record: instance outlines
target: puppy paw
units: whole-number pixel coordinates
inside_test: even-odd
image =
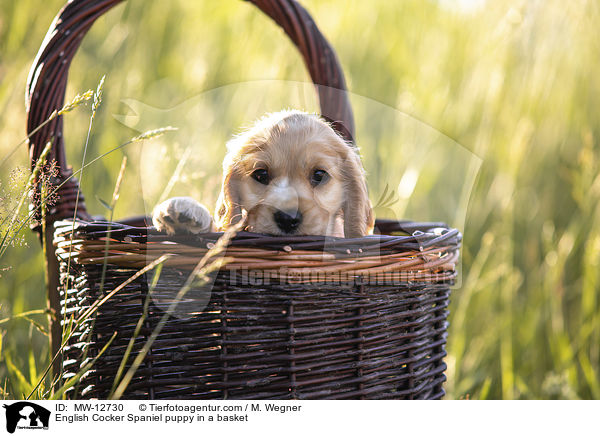
[[[193,199],[188,197],[175,197],[162,202],[154,208],[152,221],[157,230],[164,232],[170,235],[190,233],[194,234],[205,233],[213,231],[213,221],[209,212],[206,207]]]

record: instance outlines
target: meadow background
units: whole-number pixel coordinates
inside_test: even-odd
[[[600,399],[600,112],[597,107],[600,100],[600,3],[582,0],[433,0],[373,1],[302,0],[336,50],[346,76],[357,120],[357,131],[374,204],[386,185],[397,191],[395,204],[377,209],[379,216],[446,220],[464,233],[461,285],[453,290],[448,348],[447,399]],[[251,5],[240,1],[155,1],[129,0],[99,20],[87,35],[70,69],[67,99],[96,85],[105,73],[104,99],[93,127],[87,152],[90,159],[113,148],[145,129],[172,124],[188,113],[184,130],[149,144],[132,144],[87,168],[81,184],[92,214],[106,214],[98,198],[110,200],[123,155],[130,158],[114,218],[147,213],[148,206],[165,194],[164,187],[180,158],[189,162],[168,193],[189,193],[212,205],[217,194],[225,140],[260,113],[288,106],[317,109],[307,73],[300,57],[282,32]],[[0,396],[19,399],[35,382],[48,363],[45,315],[17,316],[23,312],[45,308],[43,260],[38,240],[26,229],[22,239],[0,259]],[[24,90],[28,71],[53,17],[62,5],[63,0],[3,0],[0,4],[0,163],[25,136]],[[0,211],[13,203],[29,165],[24,144],[0,167]],[[91,110],[85,105],[65,117],[65,131],[69,163],[79,169]],[[139,121],[131,117],[132,106],[139,109]]]

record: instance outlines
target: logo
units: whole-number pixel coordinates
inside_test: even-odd
[[[51,412],[43,407],[34,403],[22,401],[7,405],[2,405],[6,410],[6,428],[9,433],[14,433],[16,428],[23,429],[48,429],[49,421]]]

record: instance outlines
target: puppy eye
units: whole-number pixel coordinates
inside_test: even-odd
[[[329,174],[326,171],[318,169],[312,173],[310,181],[313,186],[316,186],[326,182],[329,178]]]
[[[269,175],[267,170],[265,169],[257,169],[251,174],[252,178],[262,184],[267,185],[269,184]]]

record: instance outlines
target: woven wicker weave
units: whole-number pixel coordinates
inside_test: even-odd
[[[227,261],[206,285],[190,289],[168,320],[122,398],[355,398],[441,398],[443,394],[447,307],[461,240],[460,233],[439,223],[379,221],[376,235],[355,239],[304,236],[283,238],[241,232],[230,241],[224,254]],[[65,159],[61,116],[33,134],[29,145],[32,164],[50,139],[54,142],[51,156],[58,164],[59,201],[45,218],[48,231],[42,235],[42,226],[34,228],[57,253],[47,250],[49,306],[65,319],[79,319],[98,299],[111,295],[70,339],[63,353],[63,381],[67,381],[98,353],[116,331],[116,339],[70,393],[71,397],[106,398],[113,384],[113,379],[139,319],[145,320],[133,346],[134,354],[144,345],[163,317],[166,309],[199,260],[215,245],[221,234],[169,237],[148,226],[143,218],[114,223],[93,222],[80,195],[75,225],[71,220],[79,190]],[[63,104],[69,65],[82,39],[95,20],[121,0],[73,0],[65,6],[51,26],[30,73],[27,90],[28,132],[32,131]],[[254,0],[250,1],[280,25],[299,50],[317,87],[322,113],[350,143],[354,138],[353,114],[345,92],[344,77],[334,52],[306,11],[293,0]],[[169,254],[150,299],[148,296],[152,274],[139,271],[165,253]],[[61,336],[61,324],[52,323],[53,351],[57,351]]]
[[[170,318],[127,392],[127,398],[295,398],[299,399],[322,398],[440,398],[442,394],[449,288],[454,276],[461,234],[433,223],[381,222],[379,230],[401,232],[396,236],[378,236],[356,239],[332,239],[313,237],[278,238],[240,232],[229,245],[226,257],[231,259],[207,289],[190,290],[176,315]],[[139,350],[163,316],[166,304],[184,284],[190,270],[221,234],[169,237],[146,227],[137,228],[113,223],[78,223],[72,235],[72,221],[58,222],[55,241],[65,284],[68,260],[70,256],[70,282],[76,285],[67,291],[65,313],[81,316],[98,299],[106,237],[110,231],[109,262],[105,293],[120,285],[159,253],[177,253],[162,272],[145,323],[136,343]],[[78,372],[85,357],[93,358],[116,331],[118,339],[83,382],[82,397],[106,397],[128,342],[143,312],[150,279],[142,275],[99,308],[90,338],[91,323],[72,339],[65,351],[67,377]],[[244,274],[258,270],[251,280]],[[207,305],[200,314],[194,311]]]

